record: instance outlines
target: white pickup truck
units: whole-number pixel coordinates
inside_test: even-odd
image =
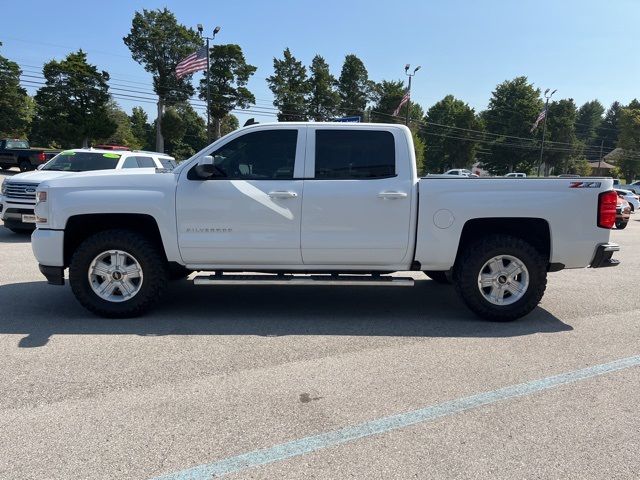
[[[608,240],[615,220],[616,198],[611,178],[536,179],[476,178],[445,176],[417,177],[411,133],[405,126],[378,124],[281,123],[248,126],[225,136],[169,172],[150,175],[129,175],[114,171],[82,173],[41,183],[37,190],[37,228],[32,237],[33,251],[49,284],[64,285],[64,269],[69,268],[70,286],[82,306],[104,317],[129,317],[142,314],[159,301],[169,279],[198,271],[209,272],[194,278],[195,284],[243,284],[412,286],[414,277],[387,274],[404,271],[422,271],[438,282],[452,282],[468,307],[481,317],[499,321],[513,320],[533,310],[544,294],[547,273],[565,268],[616,266],[612,254],[620,248]]]

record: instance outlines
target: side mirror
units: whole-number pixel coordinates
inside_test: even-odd
[[[42,170],[44,166],[44,164],[41,164],[37,166],[36,169],[38,170]]]
[[[201,158],[196,166],[195,170],[198,176],[202,179],[207,179],[214,175],[215,171],[214,162],[213,156],[208,155]]]

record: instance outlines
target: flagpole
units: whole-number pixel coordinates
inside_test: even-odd
[[[410,111],[411,101],[410,96],[411,90],[412,78],[421,67],[422,66],[417,66],[413,71],[413,73],[409,73],[410,65],[406,63],[405,68],[405,73],[409,78],[407,91],[408,95],[407,102],[406,121],[406,125],[409,126],[410,116]]]

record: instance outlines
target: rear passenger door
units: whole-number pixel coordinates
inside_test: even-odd
[[[413,157],[407,151],[407,142],[401,129],[384,130],[376,127],[338,128],[334,126],[310,126],[308,130],[301,232],[301,246],[303,262],[309,265],[395,265],[406,259],[409,250],[414,184],[413,167],[408,159]]]

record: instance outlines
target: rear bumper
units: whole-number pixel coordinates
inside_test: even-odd
[[[619,260],[612,258],[614,252],[620,251],[620,246],[614,243],[607,243],[605,244],[601,244],[597,246],[593,259],[590,265],[591,268],[596,268],[611,267],[619,265]]]

